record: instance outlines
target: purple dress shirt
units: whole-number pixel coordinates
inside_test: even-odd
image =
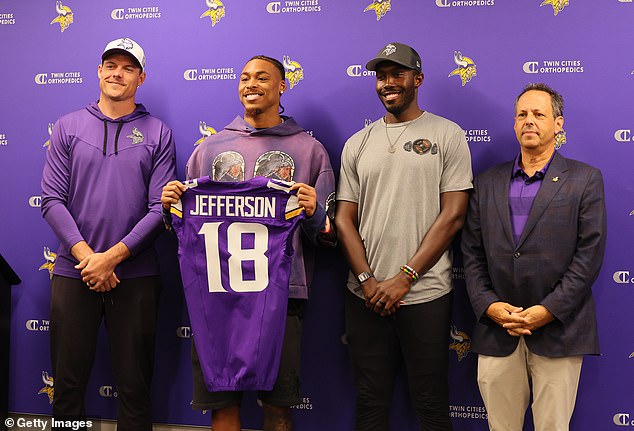
[[[513,238],[516,245],[518,244],[526,223],[535,198],[541,186],[545,174],[552,160],[552,156],[545,166],[531,177],[529,177],[520,166],[521,154],[518,154],[515,160],[510,182],[508,199],[513,233]]]

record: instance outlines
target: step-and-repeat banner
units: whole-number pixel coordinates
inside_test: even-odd
[[[475,173],[513,157],[519,149],[512,129],[514,96],[529,82],[546,82],[564,95],[567,141],[560,152],[599,167],[604,173],[609,217],[609,239],[602,271],[594,287],[600,325],[602,356],[585,359],[572,429],[592,431],[634,426],[634,305],[633,218],[634,98],[634,5],[631,0],[221,0],[113,0],[106,2],[35,0],[0,0],[0,182],[5,210],[0,213],[0,251],[24,281],[13,290],[10,364],[9,411],[48,414],[54,386],[49,357],[49,277],[59,242],[40,215],[40,178],[53,122],[63,114],[81,108],[98,97],[97,67],[106,42],[128,36],[143,45],[147,56],[147,79],[136,98],[175,130],[179,176],[183,179],[185,162],[198,142],[219,130],[243,110],[237,98],[238,75],[247,59],[260,53],[284,60],[289,88],[281,100],[287,112],[324,144],[338,173],[341,148],[349,136],[385,113],[376,95],[374,74],[363,67],[385,43],[396,41],[412,44],[422,56],[425,79],[418,96],[422,108],[455,121],[466,130]],[[293,408],[297,430],[348,430],[353,424],[354,393],[344,334],[343,297],[346,272],[340,251],[320,250],[304,331],[302,403]],[[157,243],[163,257],[164,285],[160,311],[153,392],[155,423],[208,425],[211,416],[191,409],[190,328],[179,280],[175,239],[165,234]],[[451,364],[451,412],[456,430],[486,430],[486,415],[475,381],[475,355],[469,351],[474,318],[464,288],[464,275],[458,255],[454,269],[456,300],[451,331],[447,338]],[[107,342],[102,334],[87,395],[87,410],[92,417],[115,418],[118,392],[111,372]],[[418,429],[402,376],[394,397],[393,423],[398,430]],[[243,427],[261,429],[261,409],[252,395],[243,402]],[[393,173],[408,182],[407,171]]]

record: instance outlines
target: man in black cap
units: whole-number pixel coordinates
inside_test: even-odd
[[[454,236],[463,225],[472,179],[470,155],[463,130],[457,124],[418,108],[418,90],[424,79],[419,54],[406,44],[392,43],[385,46],[367,65],[367,69],[376,71],[376,91],[387,112],[383,117],[352,136],[346,143],[342,155],[336,219],[339,239],[350,267],[346,300],[346,330],[357,392],[356,431],[387,430],[395,374],[403,359],[406,368],[411,397],[423,430],[451,430],[448,403],[448,337],[452,292],[451,280],[452,262],[448,248]],[[392,175],[399,171],[406,175]]]

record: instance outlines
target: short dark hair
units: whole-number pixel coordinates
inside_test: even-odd
[[[282,63],[278,60],[274,58],[268,56],[262,55],[256,55],[249,59],[248,62],[259,59],[259,60],[263,60],[269,62],[275,66],[278,70],[280,74],[282,80],[285,80],[285,69]]]
[[[562,96],[556,91],[546,84],[542,83],[530,83],[526,85],[522,91],[517,97],[515,101],[514,107],[515,113],[517,109],[517,104],[520,98],[524,94],[529,91],[542,91],[548,93],[550,97],[554,118],[556,118],[563,115],[564,101]]]

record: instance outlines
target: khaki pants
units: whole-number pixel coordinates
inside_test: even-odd
[[[516,349],[511,355],[504,357],[478,355],[478,385],[487,410],[490,431],[522,431],[524,422],[524,416],[530,400],[531,384],[533,393],[532,409],[535,427],[535,431],[568,431],[570,420],[574,409],[583,356],[556,358],[543,357],[530,352],[522,336]]]

